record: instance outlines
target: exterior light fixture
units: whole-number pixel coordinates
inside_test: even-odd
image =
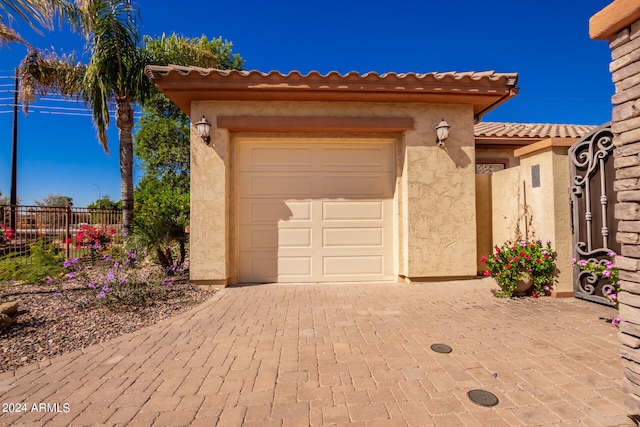
[[[445,140],[448,138],[450,125],[443,119],[436,127],[437,140],[436,143],[438,147],[444,147]]]
[[[204,115],[203,115],[202,119],[195,124],[197,133],[202,139],[204,143],[208,145],[210,141],[210,131],[211,125],[207,120]]]

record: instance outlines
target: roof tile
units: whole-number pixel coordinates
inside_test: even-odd
[[[517,138],[552,138],[556,137],[563,138],[581,138],[599,126],[585,125],[559,124],[512,123],[502,122],[481,122],[476,124],[474,128],[476,137],[491,137],[504,138],[508,137]]]
[[[503,79],[507,84],[516,85],[518,73],[498,73],[494,71],[474,72],[459,72],[453,71],[449,72],[415,73],[396,73],[392,72],[386,73],[369,72],[361,74],[354,71],[344,74],[334,71],[324,74],[314,70],[304,74],[296,70],[285,73],[278,71],[263,72],[256,70],[226,70],[211,68],[203,68],[191,66],[181,66],[177,65],[159,66],[153,65],[146,68],[147,75],[152,79],[175,72],[181,75],[187,75],[193,72],[205,76],[216,74],[223,76],[261,77],[266,79],[273,78],[291,77],[304,79],[309,78],[319,78],[331,80],[336,78],[342,80],[370,80],[429,81],[448,80],[459,81],[464,79],[475,81],[486,79],[493,82]]]

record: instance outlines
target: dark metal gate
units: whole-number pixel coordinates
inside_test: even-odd
[[[605,264],[609,259],[608,252],[620,253],[620,246],[616,241],[617,222],[614,217],[615,193],[613,186],[615,178],[615,169],[613,163],[613,135],[611,131],[611,124],[607,123],[587,135],[569,149],[569,156],[571,179],[571,207],[573,242],[573,255],[575,259]],[[604,295],[607,291],[616,292],[607,280],[574,266],[574,295],[579,298],[609,305],[608,299]]]

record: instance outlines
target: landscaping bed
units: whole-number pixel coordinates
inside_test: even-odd
[[[188,280],[188,271],[183,271],[176,275],[169,290],[160,298],[150,300],[138,305],[111,305],[107,307],[97,304],[86,304],[86,295],[92,291],[72,280],[60,278],[50,283],[34,285],[15,283],[5,285],[0,293],[0,302],[18,301],[19,305],[14,324],[8,328],[0,329],[0,372],[12,370],[27,364],[50,358],[108,340],[121,335],[132,332],[185,311],[213,296],[214,292],[195,289]]]

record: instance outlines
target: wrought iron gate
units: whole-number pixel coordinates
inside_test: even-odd
[[[612,251],[620,254],[620,246],[616,241],[617,222],[614,217],[615,192],[613,188],[615,173],[612,156],[614,148],[611,124],[607,123],[584,137],[569,149],[569,157],[571,177],[571,185],[570,189],[573,242],[573,255],[576,260],[592,261],[603,264],[609,261],[608,253]],[[605,304],[609,303],[604,294],[609,291],[616,292],[606,279],[597,276],[574,266],[574,295],[579,298]]]

